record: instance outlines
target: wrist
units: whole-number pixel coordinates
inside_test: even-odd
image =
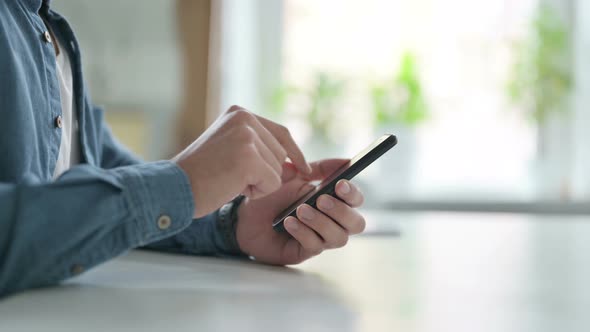
[[[170,160],[186,175],[192,193],[193,199],[193,204],[195,205],[194,218],[200,218],[205,216],[217,209],[213,207],[207,199],[208,197],[202,194],[202,190],[197,189],[203,189],[207,184],[202,181],[198,181],[198,169],[192,168],[185,161],[176,157]]]
[[[223,251],[233,255],[244,256],[249,256],[241,250],[237,238],[237,225],[239,218],[238,212],[242,203],[246,197],[241,194],[220,208],[218,214],[218,220],[216,224],[218,232],[222,237],[223,243]]]

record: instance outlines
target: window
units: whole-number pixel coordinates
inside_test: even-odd
[[[572,32],[574,81],[567,116],[550,118],[540,129],[526,114],[526,107],[512,102],[507,88],[518,55],[514,43],[530,39],[531,27],[539,3],[533,0],[513,1],[455,0],[442,2],[431,0],[398,0],[336,1],[286,0],[271,10],[259,0],[240,4],[255,9],[249,15],[254,28],[242,29],[232,37],[249,43],[233,49],[234,56],[242,59],[242,66],[258,74],[251,78],[252,84],[240,83],[247,86],[250,107],[288,124],[307,153],[316,158],[327,156],[350,156],[386,130],[398,135],[400,143],[387,157],[367,170],[359,180],[374,200],[387,201],[404,200],[466,202],[524,202],[585,200],[589,198],[590,179],[585,169],[590,169],[589,154],[583,143],[587,137],[584,127],[590,125],[589,112],[581,107],[588,98],[587,70],[583,55],[589,51],[578,46],[588,38],[589,28],[580,2],[556,1],[556,14]],[[399,78],[409,62],[412,69],[410,81],[418,81],[427,116],[423,122],[420,114],[409,122],[376,124],[373,94],[376,87]],[[321,103],[328,118],[312,114],[317,103]],[[544,156],[539,154],[540,144],[544,144]],[[283,47],[280,55],[275,54],[276,47]],[[577,14],[577,25],[570,24]],[[281,61],[267,61],[279,56]],[[231,91],[246,91],[235,87]],[[272,33],[282,31],[280,37]]]

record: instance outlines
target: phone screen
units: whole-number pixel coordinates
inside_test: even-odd
[[[315,201],[320,195],[325,194],[333,195],[335,184],[341,179],[351,179],[397,143],[396,137],[392,135],[384,135],[375,141],[370,145],[359,153],[316,186],[293,203],[282,212],[274,221],[273,226],[282,230],[282,223],[286,217],[291,215],[295,216],[295,210],[302,204],[306,203],[315,208]]]

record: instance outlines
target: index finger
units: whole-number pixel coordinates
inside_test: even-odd
[[[284,127],[280,125],[262,117],[256,115],[257,118],[262,125],[276,138],[286,151],[288,156],[299,171],[305,174],[310,174],[312,170],[311,166],[307,162],[302,152],[292,137],[289,131]]]

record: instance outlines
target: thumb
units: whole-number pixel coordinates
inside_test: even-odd
[[[296,166],[292,163],[288,162],[284,162],[282,166],[282,169],[281,178],[283,184],[292,180],[297,176],[298,172]]]
[[[350,162],[350,159],[325,159],[310,163],[312,170],[310,174],[305,176],[305,180],[306,179],[310,181],[318,180],[322,180],[332,174],[340,168]]]

